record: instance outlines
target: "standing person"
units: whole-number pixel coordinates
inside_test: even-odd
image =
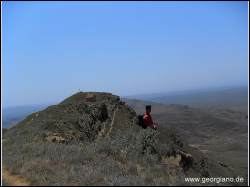
[[[144,124],[145,124],[155,130],[157,129],[156,125],[154,125],[153,120],[150,114],[151,110],[151,105],[146,105],[146,112],[144,113],[143,120]]]

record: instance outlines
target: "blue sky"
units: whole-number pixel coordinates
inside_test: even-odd
[[[76,2],[72,1],[64,2],[57,1],[51,2],[30,1],[20,2],[13,2],[3,1],[2,6],[2,57],[1,61],[2,89],[2,107],[17,105],[25,105],[41,103],[59,102],[79,91],[92,91],[109,92],[116,95],[124,96],[147,93],[154,93],[229,86],[248,85],[248,2],[226,2],[170,2],[166,1],[152,2],[147,1],[143,2],[124,2],[120,1],[114,2]]]

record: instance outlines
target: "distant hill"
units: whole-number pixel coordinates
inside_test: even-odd
[[[11,171],[12,174],[19,175],[25,178],[33,185],[122,185],[209,185],[218,184],[215,180],[207,183],[184,181],[188,177],[213,177],[218,176],[235,178],[239,173],[229,166],[208,157],[196,148],[189,146],[187,142],[181,139],[174,129],[157,123],[157,131],[150,129],[143,130],[137,124],[137,115],[135,110],[121,100],[119,96],[103,92],[79,92],[67,98],[57,105],[52,105],[41,111],[31,114],[19,123],[8,130],[4,130],[2,142],[4,172],[6,170]],[[96,95],[96,102],[86,102],[86,95],[91,94]],[[186,106],[177,105],[171,109],[180,111],[186,110]],[[239,183],[229,181],[222,184],[229,185],[235,185]],[[160,103],[159,107],[166,107]]]
[[[186,105],[194,107],[203,108],[211,108],[218,107],[223,108],[228,107],[226,108],[234,107],[234,111],[235,110],[241,111],[248,114],[248,86],[243,86],[239,87],[231,87],[219,88],[209,89],[191,90],[179,92],[171,92],[161,93],[149,94],[145,94],[123,97],[121,98],[128,99],[134,99],[143,100],[161,103],[166,104],[179,104]]]
[[[2,128],[10,128],[18,123],[22,120],[26,118],[27,116],[31,114],[42,110],[51,105],[52,104],[37,104],[39,105],[23,106],[16,106],[4,108],[2,110]]]

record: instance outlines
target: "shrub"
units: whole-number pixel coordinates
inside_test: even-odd
[[[67,145],[63,144],[48,142],[35,143],[27,141],[21,145],[14,142],[6,147],[7,142],[4,142],[3,149],[3,162],[11,171],[28,179],[32,185],[71,185],[100,185],[104,186],[111,185],[165,185],[178,184],[178,181],[172,179],[173,177],[162,161],[159,157],[164,157],[168,147],[158,143],[157,138],[159,132],[149,129],[136,131],[132,128],[122,131],[118,131],[116,135],[111,138],[102,138],[95,142],[90,143],[85,141],[82,146],[73,142]],[[178,173],[180,179],[183,176],[182,173]]]

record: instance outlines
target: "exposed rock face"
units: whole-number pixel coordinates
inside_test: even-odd
[[[190,154],[185,154],[184,152],[180,151],[179,153],[181,156],[180,164],[182,167],[184,172],[188,171],[189,169],[193,164],[194,159],[193,158]]]
[[[91,110],[89,114],[86,114],[79,118],[78,123],[78,124],[81,128],[87,137],[90,141],[93,141],[101,130],[101,123],[108,119],[108,112],[107,107],[104,103],[100,103],[91,107]]]
[[[91,112],[93,118],[97,118],[98,120],[102,122],[106,120],[108,116],[108,113],[107,106],[103,103],[96,105],[95,108],[92,112],[92,114]]]

